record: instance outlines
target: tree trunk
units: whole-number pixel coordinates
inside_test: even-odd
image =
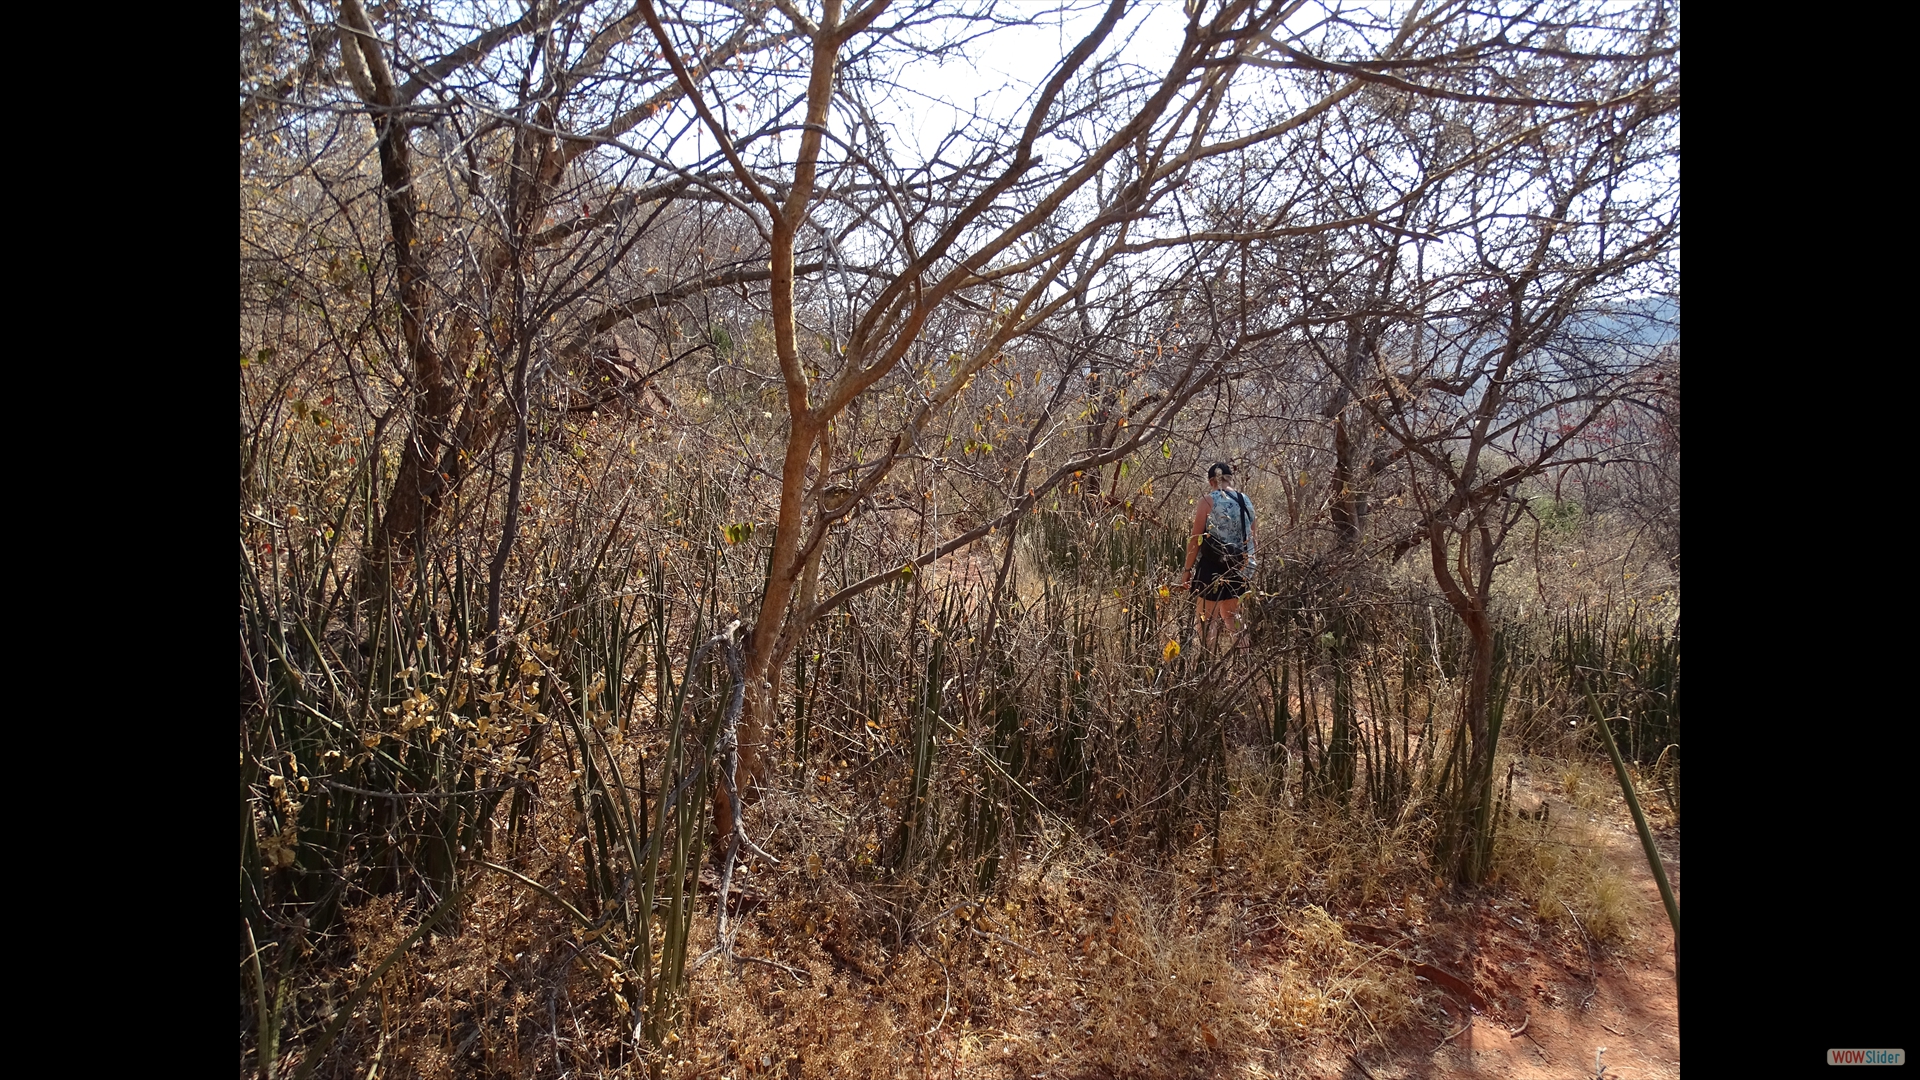
[[[396,564],[405,561],[436,506],[443,489],[439,454],[456,405],[443,360],[425,323],[429,287],[419,242],[409,123],[376,37],[359,0],[343,0],[342,20],[352,32],[342,43],[342,58],[358,94],[371,106],[380,163],[384,203],[388,213],[397,284],[401,337],[417,398],[410,410],[412,419],[394,487],[363,561],[361,596],[380,595],[390,583]]]
[[[1495,737],[1491,727],[1491,689],[1495,645],[1489,621],[1482,610],[1478,618],[1468,622],[1471,658],[1464,719],[1469,728],[1469,761],[1456,808],[1459,840],[1458,879],[1472,885],[1483,881],[1490,867],[1492,839],[1491,796],[1494,769]]]
[[[1445,797],[1450,800],[1440,849],[1455,876],[1464,883],[1478,884],[1490,867],[1492,822],[1490,804],[1496,734],[1491,725],[1491,692],[1495,643],[1488,605],[1491,582],[1492,547],[1483,541],[1480,572],[1474,574],[1468,558],[1472,533],[1462,536],[1458,578],[1448,566],[1450,528],[1437,516],[1429,523],[1428,541],[1436,580],[1454,612],[1467,629],[1469,638],[1468,680],[1461,719],[1468,733],[1468,757],[1461,779]]]
[[[1336,416],[1333,422],[1335,459],[1334,490],[1331,513],[1339,547],[1348,551],[1356,550],[1364,535],[1365,522],[1369,512],[1368,495],[1363,489],[1369,475],[1363,463],[1369,441],[1366,437],[1367,420],[1365,416],[1350,417],[1348,408]]]
[[[1321,413],[1332,421],[1335,458],[1331,514],[1339,549],[1344,552],[1354,552],[1363,537],[1369,502],[1363,488],[1370,475],[1363,463],[1370,443],[1370,419],[1354,400],[1354,392],[1362,383],[1364,361],[1369,354],[1371,341],[1360,319],[1354,318],[1347,321],[1341,380]]]
[[[812,618],[813,596],[797,594],[803,574],[811,586],[816,574],[808,572],[809,566],[817,567],[818,549],[802,559],[801,540],[807,533],[804,522],[807,462],[821,432],[804,417],[797,417],[787,443],[775,535],[764,592],[757,619],[743,652],[742,663],[745,682],[745,703],[738,729],[737,785],[742,801],[750,804],[769,777],[767,741],[774,723],[784,663]],[[725,814],[730,828],[732,808],[724,792],[715,790],[715,815]]]

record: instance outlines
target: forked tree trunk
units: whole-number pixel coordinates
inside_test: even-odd
[[[441,496],[440,453],[456,404],[443,359],[424,321],[428,303],[428,277],[419,243],[409,124],[391,73],[360,0],[343,0],[341,15],[348,31],[341,43],[343,61],[358,94],[373,110],[384,202],[388,214],[397,285],[401,338],[417,398],[394,486],[365,555],[360,576],[362,597],[378,596],[392,583],[395,566],[406,559]]]

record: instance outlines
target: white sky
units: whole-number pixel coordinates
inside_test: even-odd
[[[1095,1],[1074,12],[1049,14],[1050,23],[996,30],[987,40],[967,44],[964,54],[914,64],[900,73],[900,80],[912,93],[875,105],[876,111],[885,110],[903,137],[911,131],[924,137],[912,156],[921,160],[934,149],[931,142],[954,128],[955,106],[1008,120],[1023,116],[1066,54],[1098,24],[1104,5]],[[1096,55],[1108,55],[1119,42],[1128,42],[1121,56],[1150,70],[1162,70],[1179,41],[1186,18],[1179,3],[1159,2],[1125,14]],[[1042,136],[1037,152],[1048,157],[1052,139]],[[1034,3],[1035,11],[1046,12],[1054,5]]]
[[[1027,115],[1041,88],[1067,52],[1098,24],[1106,0],[1073,0],[1076,9],[1062,12],[1056,2],[1013,0],[1000,6],[1002,16],[1026,9],[1045,22],[994,28],[983,38],[937,55],[913,58],[899,51],[865,60],[870,74],[893,78],[895,87],[862,91],[866,107],[887,133],[888,152],[896,167],[911,171],[929,160],[953,132],[962,136],[941,155],[951,166],[970,157],[967,133],[1002,146],[998,133],[981,130],[975,115],[996,126],[1019,122]],[[1154,0],[1127,12],[1099,49],[1096,59],[1118,54],[1132,64],[1135,78],[1157,77],[1183,36],[1186,14],[1178,0]],[[1256,68],[1245,73],[1233,95],[1263,113],[1293,107],[1286,80]],[[699,124],[692,124],[686,141],[662,149],[670,159],[686,164],[711,152],[712,140]],[[1044,133],[1035,146],[1049,172],[1073,161],[1083,152],[1070,142]],[[743,131],[770,119],[753,113],[757,100],[739,120]],[[785,146],[757,144],[788,160],[794,147],[790,132]],[[837,106],[830,124],[844,135],[849,115]],[[918,31],[926,37],[956,31],[958,23]],[[1392,25],[1394,12],[1384,6],[1373,11],[1383,24]],[[1324,16],[1324,11],[1309,7],[1299,18],[1308,24]],[[786,123],[799,120],[789,97]],[[785,85],[789,93],[799,87],[790,78]],[[837,147],[827,151],[828,158],[841,157]],[[721,107],[730,122],[736,119],[730,109]]]

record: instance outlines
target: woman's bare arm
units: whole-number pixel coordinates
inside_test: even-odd
[[[1199,548],[1201,538],[1205,532],[1211,497],[1197,500],[1195,513],[1187,541],[1184,573],[1182,581],[1183,586],[1190,583]]]

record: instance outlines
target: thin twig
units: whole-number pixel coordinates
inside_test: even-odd
[[[743,954],[736,952],[729,951],[728,957],[736,961],[743,961],[763,964],[780,969],[798,977],[812,978],[812,973],[808,971],[767,958]]]
[[[920,946],[923,952],[941,968],[945,982],[945,996],[942,1013],[934,1026],[921,1037],[929,1040],[940,1030],[951,1009],[951,978],[944,963],[930,951]]]
[[[1038,959],[1038,954],[1026,947],[999,933],[984,931],[976,927],[968,927],[974,935],[983,939],[993,939],[1015,948]]]
[[[1568,903],[1562,899],[1562,904],[1568,911],[1582,935],[1584,945],[1589,963],[1589,988],[1581,1006],[1584,1011],[1589,1006],[1591,1001],[1597,992],[1597,972],[1594,965],[1592,948],[1590,938],[1577,915]]]
[[[319,783],[328,788],[367,797],[392,798],[396,799],[409,798],[450,798],[477,795],[495,794],[518,790],[529,785],[521,783],[492,788],[480,788],[462,791],[440,792],[383,792],[355,787],[318,777]]]

